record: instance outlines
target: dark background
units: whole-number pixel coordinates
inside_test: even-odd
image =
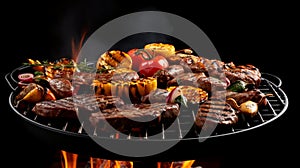
[[[37,137],[31,136],[30,130],[25,127],[21,119],[17,117],[8,105],[8,97],[11,91],[4,79],[4,75],[10,72],[15,68],[19,66],[29,58],[42,60],[46,59],[53,60],[71,55],[71,42],[73,38],[78,42],[83,32],[87,31],[88,35],[107,22],[117,17],[134,12],[148,10],[155,10],[173,13],[185,18],[194,23],[205,32],[215,46],[223,61],[232,61],[238,64],[250,63],[256,66],[263,72],[271,73],[281,78],[283,83],[282,88],[286,93],[289,99],[289,106],[285,114],[275,121],[244,136],[240,139],[231,139],[238,144],[229,151],[219,151],[223,158],[222,163],[225,167],[229,166],[238,167],[260,167],[284,165],[288,167],[295,164],[296,160],[292,158],[295,148],[299,146],[296,142],[297,131],[297,115],[299,111],[295,104],[299,99],[296,94],[298,92],[297,83],[299,72],[296,59],[298,55],[296,48],[297,41],[295,29],[296,12],[292,4],[273,3],[267,4],[248,2],[244,4],[233,4],[213,2],[209,3],[195,2],[190,1],[174,2],[151,1],[130,4],[127,0],[121,2],[106,0],[101,1],[91,0],[85,1],[69,1],[42,1],[38,2],[28,1],[13,1],[1,6],[7,11],[1,11],[2,21],[2,41],[1,66],[2,110],[1,123],[2,137],[1,164],[26,167],[49,167],[53,162],[53,157],[58,150],[54,147],[49,145]]]

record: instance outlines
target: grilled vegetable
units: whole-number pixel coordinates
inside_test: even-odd
[[[43,72],[44,70],[44,65],[38,60],[28,59],[28,64],[25,65],[29,65],[33,67],[32,68],[36,71],[38,71]]]
[[[31,73],[22,73],[24,74],[19,74],[18,77],[18,79],[22,82],[28,83],[33,82],[34,75]]]
[[[120,97],[125,99],[129,98],[133,101],[137,102],[141,101],[141,97],[146,95],[157,88],[157,82],[156,78],[148,77],[149,78],[134,79],[136,80],[128,81],[114,81],[116,80],[110,81],[104,81],[94,80],[93,85],[95,87],[95,91],[96,95],[102,95],[111,96],[111,95]]]
[[[110,50],[112,51],[107,51],[100,56],[97,62],[96,66],[97,70],[106,69],[124,68],[132,69],[132,60],[130,56],[125,52],[117,50]]]
[[[54,62],[50,62],[46,65],[45,66],[45,75],[46,77],[51,79],[58,78],[65,78],[71,80],[72,76],[76,69],[76,62],[72,59],[66,58],[62,58]]]
[[[152,54],[152,55],[157,56],[155,55],[160,55],[165,57],[169,57],[175,54],[176,53],[175,48],[175,46],[170,44],[160,43],[150,43],[144,46],[145,51],[146,50]]]
[[[241,80],[238,80],[228,86],[227,89],[228,90],[235,92],[242,92],[246,90],[247,83]]]
[[[44,96],[44,88],[41,86],[35,83],[30,83],[26,86],[25,86],[23,90],[16,96],[16,100],[19,101],[25,101],[31,103],[35,103],[40,101],[43,100]]]
[[[236,109],[242,113],[247,115],[251,117],[255,116],[258,112],[258,104],[255,102],[249,100],[239,105],[237,103],[233,98],[228,98],[227,101],[232,107]]]
[[[56,98],[54,94],[49,88],[45,88],[45,92],[43,100],[47,100],[45,101],[52,100],[56,100]]]

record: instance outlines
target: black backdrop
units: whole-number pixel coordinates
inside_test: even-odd
[[[57,150],[43,142],[39,139],[30,135],[30,131],[25,128],[21,120],[14,115],[8,104],[8,96],[11,91],[4,79],[4,75],[30,58],[42,60],[51,58],[51,60],[62,57],[69,57],[71,53],[71,41],[74,37],[78,42],[84,30],[91,33],[105,23],[117,17],[133,12],[148,10],[155,10],[173,13],[183,17],[194,23],[205,32],[217,49],[222,59],[226,61],[232,61],[239,64],[250,63],[260,68],[262,72],[266,72],[274,74],[281,78],[283,82],[283,88],[290,100],[288,109],[284,115],[274,122],[258,130],[250,135],[246,135],[247,141],[236,139],[231,140],[237,142],[237,146],[232,148],[232,151],[219,151],[224,154],[224,166],[249,166],[261,167],[284,164],[288,167],[296,162],[291,156],[296,147],[297,124],[293,124],[297,117],[298,109],[294,104],[298,99],[296,95],[298,70],[296,62],[297,54],[295,50],[297,44],[292,39],[296,39],[294,13],[293,4],[263,4],[259,3],[233,4],[220,4],[216,2],[208,3],[187,1],[179,2],[170,2],[163,4],[159,1],[150,1],[131,4],[126,1],[121,2],[106,0],[98,1],[94,0],[78,1],[42,1],[38,2],[24,1],[14,1],[2,6],[8,10],[1,12],[2,18],[2,36],[6,38],[2,40],[1,69],[2,91],[1,98],[2,110],[1,123],[2,137],[1,164],[10,164],[14,166],[33,167],[47,167],[51,164],[53,155]]]

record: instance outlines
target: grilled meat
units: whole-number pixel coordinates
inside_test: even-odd
[[[73,119],[77,118],[79,114],[77,113],[80,112],[87,113],[87,116],[88,115],[93,112],[109,108],[112,108],[123,105],[125,103],[120,98],[112,96],[107,96],[101,95],[97,96],[90,94],[81,94],[83,95],[79,95],[68,97],[53,101],[43,101],[36,103],[34,107],[32,108],[32,112],[36,113],[38,115],[49,118],[56,118],[60,117],[63,118]],[[82,114],[82,115],[86,115],[86,114]]]
[[[225,90],[228,84],[227,85],[226,81],[222,81],[221,79],[214,77],[202,77],[197,80],[198,86],[199,87],[208,92],[214,91],[217,90]]]
[[[184,73],[179,75],[175,78],[171,80],[167,83],[168,87],[172,86],[187,85],[188,85],[201,88],[206,91],[209,92],[210,92],[213,90],[222,90],[226,89],[227,85],[226,81],[223,81],[215,77],[206,77],[204,73]]]
[[[237,66],[231,62],[232,63],[225,64],[224,69],[225,76],[229,79],[231,83],[233,83],[238,80],[241,80],[249,84],[253,84],[256,88],[260,85],[261,79],[261,74],[258,68],[254,66],[249,64],[243,65],[239,65]]]
[[[69,79],[63,78],[54,78],[49,81],[49,85],[51,90],[55,95],[57,99],[63,98],[67,97],[72,96],[73,92],[73,88],[72,84]]]
[[[110,127],[106,124],[110,124],[113,128],[120,132],[133,135],[136,134],[138,135],[145,132],[147,130],[148,135],[152,133],[156,133],[161,130],[163,123],[166,129],[176,118],[180,112],[178,104],[155,103],[149,104],[145,104],[137,104],[125,105],[118,108],[105,109],[100,111],[101,112],[92,113],[90,117],[90,121],[92,125],[102,130],[112,131]]]
[[[180,66],[181,64],[184,68],[189,70],[195,73],[203,72],[207,76],[217,77],[225,75],[230,81],[232,83],[238,80],[241,80],[246,82],[247,83],[254,84],[254,86],[258,87],[261,81],[261,74],[258,68],[253,65],[249,64],[243,65],[236,65],[232,62],[228,63],[225,63],[219,60],[213,59],[209,59],[202,57],[193,55],[185,54],[181,54],[181,53],[176,55],[176,56],[181,57]]]
[[[163,89],[167,88],[167,82],[173,79],[178,75],[184,73],[184,69],[183,66],[179,65],[172,65],[170,66],[166,69],[160,70],[156,73],[155,73],[153,77],[157,79],[158,88],[162,88]]]
[[[238,122],[238,117],[235,111],[229,104],[224,101],[216,99],[210,99],[200,105],[199,109],[196,115],[195,124],[198,130],[205,131],[207,131],[216,128],[217,126],[220,127],[229,126],[233,125]]]
[[[239,105],[247,101],[252,101],[258,103],[258,105],[266,105],[266,99],[268,96],[272,96],[269,94],[264,94],[261,90],[257,89],[252,89],[254,90],[250,90],[242,92],[238,93],[240,92],[225,91],[219,91],[215,92],[215,94],[210,98],[226,97],[226,99],[231,98],[233,98]]]
[[[40,116],[50,118],[73,118],[71,119],[77,118],[77,110],[75,106],[71,97],[66,97],[68,98],[61,99],[54,101],[43,101],[36,103],[34,107],[32,108],[32,112],[33,112]]]
[[[184,73],[177,75],[175,78],[167,82],[167,85],[168,87],[173,86],[185,85],[198,86],[198,82],[197,84],[198,79],[203,78],[201,77],[206,77],[204,73]]]

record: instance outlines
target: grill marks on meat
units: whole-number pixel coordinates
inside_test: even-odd
[[[44,101],[36,103],[36,105],[32,108],[32,112],[36,113],[37,115],[49,118],[55,118],[59,117],[64,118],[76,118],[77,116],[77,110],[76,110],[71,98],[69,96],[68,98],[62,99],[55,101]]]
[[[173,86],[188,85],[201,88],[206,91],[209,92],[210,92],[213,90],[222,90],[226,89],[227,85],[227,83],[216,77],[208,77],[203,73],[184,73],[177,76],[173,79],[168,82],[168,87]]]
[[[196,115],[195,124],[197,128],[205,131],[216,128],[216,126],[229,126],[233,125],[238,122],[238,117],[235,111],[229,104],[224,101],[223,101],[216,99],[211,99],[205,102],[206,103],[201,104]]]
[[[68,97],[61,99],[53,101],[43,101],[36,103],[34,107],[32,108],[32,112],[36,113],[36,114],[44,117],[53,118],[61,117],[62,118],[74,119],[78,117],[78,112],[81,112],[89,114],[96,111],[102,110],[108,108],[115,108],[113,107],[124,105],[124,102],[118,97],[101,95],[97,96],[89,94],[84,94],[82,95],[77,95],[72,97]],[[87,114],[82,114],[85,115]]]
[[[161,131],[162,125],[164,123],[165,128],[172,124],[172,122],[176,119],[180,112],[178,104],[154,103],[152,104],[137,104],[125,105],[118,108],[105,109],[99,112],[92,113],[89,119],[93,126],[98,128],[104,131],[111,131],[112,128],[107,127],[107,123],[117,130],[123,133],[129,134],[142,133],[147,131],[148,135],[155,132]]]
[[[247,82],[245,83],[253,84],[256,88],[260,85],[261,81],[261,74],[258,68],[254,66],[249,64],[243,65],[237,65],[239,66],[234,65],[231,61],[231,63],[225,64],[224,69],[225,74],[228,79],[229,79],[231,83],[233,83],[238,80],[241,80]]]

